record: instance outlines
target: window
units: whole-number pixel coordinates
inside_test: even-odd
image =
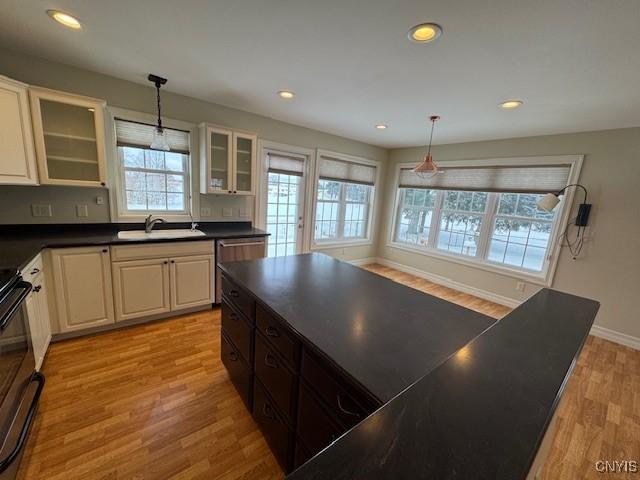
[[[562,157],[565,161],[537,163],[529,159],[530,164],[516,165],[492,166],[454,166],[443,169],[445,174],[425,179],[413,174],[409,166],[400,166],[394,229],[391,234],[392,243],[427,253],[451,255],[490,267],[521,271],[536,277],[546,276],[554,235],[561,218],[566,217],[564,205],[553,212],[545,212],[537,207],[537,202],[545,192],[560,190],[578,175],[572,164],[565,160],[577,161],[574,156],[569,159]]]
[[[154,126],[135,122],[116,119],[117,150],[120,173],[120,212],[125,215],[146,215],[150,213],[188,214],[190,209],[189,154],[189,133],[180,130],[166,129],[171,147],[171,151],[162,151],[152,150],[148,146],[151,142]]]
[[[355,242],[365,240],[369,237],[369,231],[373,193],[377,172],[377,166],[372,162],[359,162],[352,159],[336,158],[322,153],[319,157],[319,176],[318,180],[315,210],[315,229],[314,238],[316,243],[329,242]]]
[[[543,267],[555,216],[553,212],[546,212],[538,208],[536,203],[542,195],[526,194],[500,193],[498,197],[498,205],[491,236],[488,255],[488,260],[498,263],[537,271],[541,271]]]

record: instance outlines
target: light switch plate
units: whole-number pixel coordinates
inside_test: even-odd
[[[223,217],[232,217],[233,215],[233,208],[229,208],[223,208],[222,213]]]
[[[85,204],[79,204],[81,205],[76,205],[76,213],[77,217],[88,217],[88,206]]]
[[[31,204],[32,214],[33,217],[52,217],[52,208],[50,204]]]

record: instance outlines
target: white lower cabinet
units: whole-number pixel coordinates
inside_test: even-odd
[[[55,295],[58,317],[59,329],[62,333],[110,324],[114,324],[114,314],[109,247],[104,247],[57,248],[51,251]]]
[[[42,261],[39,255],[25,270],[23,274],[23,278],[31,283],[33,288],[26,301],[27,311],[34,356],[35,360],[36,370],[39,371],[43,363],[51,338],[51,328],[45,276],[42,270]]]
[[[134,318],[164,313],[171,311],[170,296],[169,266],[167,259],[144,260],[120,262],[113,262],[112,267],[116,321],[122,321]]]
[[[214,286],[215,264],[213,255],[202,255],[189,257],[175,258],[170,259],[171,275],[171,309],[176,310],[199,306],[214,303]]]
[[[112,259],[117,260],[112,263],[113,285],[116,321],[122,321],[192,308],[214,303],[215,262],[212,241],[183,242],[142,245],[125,245],[112,247]]]

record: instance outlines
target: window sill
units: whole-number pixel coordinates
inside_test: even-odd
[[[539,275],[525,271],[515,269],[486,262],[471,258],[466,258],[431,249],[419,248],[392,241],[387,243],[386,247],[406,251],[412,253],[436,258],[460,264],[466,266],[498,274],[507,276],[545,287],[550,287],[552,282],[552,276],[543,272]],[[547,272],[551,270],[548,265]]]
[[[321,242],[313,242],[311,246],[311,251],[328,249],[335,248],[348,247],[363,246],[369,246],[374,244],[370,239],[362,239],[358,240],[344,240]]]

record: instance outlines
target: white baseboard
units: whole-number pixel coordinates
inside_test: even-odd
[[[375,263],[390,267],[430,281],[437,284],[493,302],[499,304],[512,308],[519,306],[521,302],[517,300],[513,299],[471,286],[434,274],[408,266],[383,258],[377,258]]]
[[[353,265],[359,266],[364,265],[376,263],[379,263],[379,259],[376,257],[367,257],[358,259],[350,260],[344,260],[344,261]]]
[[[640,338],[635,337],[596,325],[591,328],[590,334],[637,350],[640,350]]]

